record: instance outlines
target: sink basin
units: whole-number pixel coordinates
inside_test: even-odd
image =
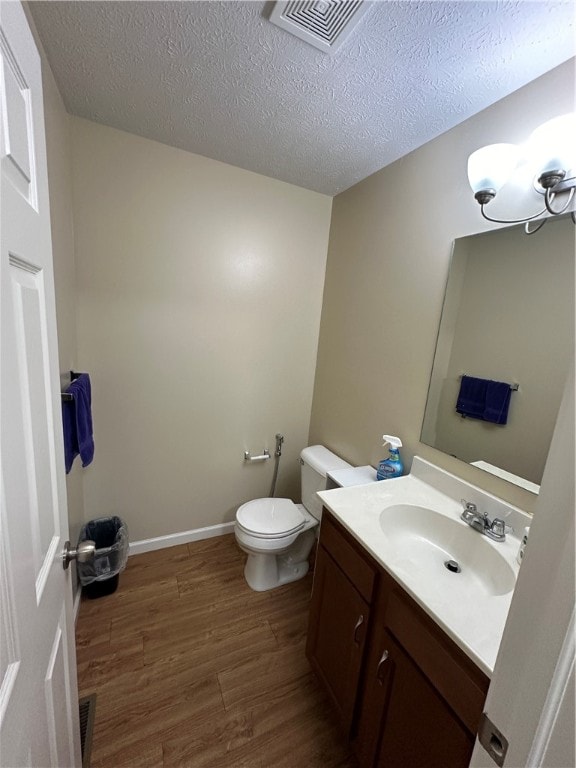
[[[381,529],[394,553],[394,565],[410,578],[431,579],[440,587],[444,582],[453,598],[470,599],[476,593],[491,596],[505,595],[514,589],[516,579],[515,572],[497,548],[500,544],[493,544],[485,537],[457,519],[453,519],[425,507],[407,504],[397,504],[382,510],[379,520]],[[448,567],[444,564],[453,561]]]

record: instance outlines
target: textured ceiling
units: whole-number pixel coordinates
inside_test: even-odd
[[[575,6],[573,1],[537,0],[380,1],[372,3],[351,36],[332,57],[269,23],[270,3],[243,0],[178,2],[54,1],[30,3],[33,16],[64,99],[70,113],[333,196],[575,55]]]

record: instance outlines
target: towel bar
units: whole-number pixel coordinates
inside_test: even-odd
[[[61,401],[66,402],[73,401],[74,395],[66,392],[61,392]],[[70,383],[79,377],[81,374],[70,370]]]
[[[518,391],[519,389],[519,383],[513,383],[509,385],[511,390],[514,391]],[[468,376],[468,374],[461,374],[459,378],[461,378],[464,376]]]

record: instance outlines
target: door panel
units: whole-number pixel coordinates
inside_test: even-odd
[[[51,436],[54,431],[47,396],[50,392],[44,289],[42,270],[29,263],[11,256],[10,260],[12,296],[15,335],[18,352],[18,378],[22,385],[21,395],[23,415],[27,480],[30,495],[28,500],[37,602],[39,603],[60,539],[56,465]]]
[[[66,705],[67,696],[66,689],[66,650],[62,628],[59,624],[56,634],[45,679],[45,690],[48,731],[50,742],[50,750],[53,765],[71,765],[71,758],[67,733],[58,728],[58,724],[67,718]]]
[[[20,669],[20,657],[19,646],[16,631],[16,613],[9,575],[11,566],[10,553],[7,549],[5,536],[0,536],[0,615],[3,619],[0,623],[0,722],[3,721],[5,709],[8,705]],[[3,498],[4,483],[0,482],[0,492]],[[4,520],[2,520],[0,526],[1,532],[5,530]],[[3,513],[6,504],[2,503],[0,507]]]
[[[2,129],[2,156],[7,159],[3,171],[12,184],[31,205],[35,205],[35,169],[32,136],[32,121],[30,91],[24,75],[18,63],[18,58],[12,48],[6,35],[1,35],[0,40],[1,57],[0,62],[0,78],[3,122]]]

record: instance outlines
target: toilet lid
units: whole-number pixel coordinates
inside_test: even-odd
[[[260,536],[274,536],[291,534],[303,527],[305,520],[298,508],[290,499],[264,498],[244,503],[237,511],[236,518],[239,524],[247,531]]]

